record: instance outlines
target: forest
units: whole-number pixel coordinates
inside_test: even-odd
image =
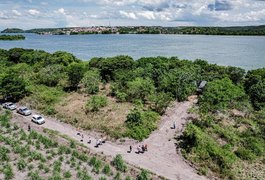
[[[137,60],[125,55],[105,58],[95,57],[88,61],[82,61],[70,53],[59,51],[52,53],[39,50],[14,48],[9,50],[0,50],[0,95],[2,100],[20,102],[27,104],[45,114],[61,118],[66,122],[79,127],[101,131],[115,138],[129,137],[140,141],[146,138],[157,128],[161,116],[174,100],[185,101],[192,95],[198,95],[198,103],[189,111],[199,116],[188,124],[183,135],[176,137],[178,144],[176,148],[180,148],[184,157],[198,167],[200,173],[207,175],[211,174],[223,178],[240,179],[259,178],[264,177],[265,133],[265,68],[247,71],[238,67],[228,67],[211,64],[204,60],[199,59],[194,61],[182,60],[176,57],[144,57]],[[70,104],[78,101],[81,104],[74,114],[67,115],[67,111],[74,109]],[[208,81],[202,93],[197,91],[200,81]]]
[[[8,41],[15,40],[24,40],[25,38],[25,36],[21,35],[0,35],[0,40]]]

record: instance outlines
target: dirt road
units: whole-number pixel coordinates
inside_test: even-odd
[[[176,151],[174,136],[176,132],[180,132],[183,130],[183,126],[186,122],[188,116],[187,111],[193,104],[190,102],[183,102],[181,103],[175,102],[172,107],[168,109],[166,113],[162,118],[161,124],[159,128],[150,135],[150,137],[143,142],[139,143],[132,141],[128,144],[128,143],[123,144],[111,142],[107,142],[103,145],[98,148],[94,147],[96,142],[96,138],[88,132],[81,132],[84,136],[84,144],[89,148],[97,152],[102,152],[106,155],[112,156],[113,157],[118,154],[121,154],[127,162],[138,167],[142,168],[147,169],[155,173],[168,179],[177,180],[177,179],[186,180],[191,180],[206,179],[205,177],[199,176],[193,168],[187,164],[181,156]],[[50,129],[58,131],[63,134],[65,134],[74,139],[80,141],[81,137],[77,135],[76,129],[70,125],[60,122],[52,118],[45,117],[46,121],[41,127]],[[148,144],[148,152],[141,154],[135,153],[136,147],[140,144]],[[30,121],[30,117],[24,117],[15,113],[13,120],[18,121],[24,121],[27,125]],[[133,153],[128,153],[129,148],[129,144],[133,146]],[[175,121],[176,125],[176,129],[170,129]],[[92,143],[88,144],[86,143],[91,136]],[[36,127],[39,125],[31,124],[32,128]]]

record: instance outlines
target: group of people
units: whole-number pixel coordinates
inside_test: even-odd
[[[100,138],[97,140],[96,141],[95,147],[98,148],[99,146],[100,145],[101,145],[106,142],[106,138],[101,138],[103,137]],[[79,127],[77,130],[77,135],[81,136],[81,140],[79,141],[84,142],[84,135],[80,133]],[[91,137],[89,137],[87,143],[90,144],[92,143]]]
[[[146,152],[148,149],[147,148],[147,144],[143,145],[136,146],[138,147],[135,149],[137,149],[136,153],[138,154]],[[132,151],[132,147],[130,144],[129,151],[127,152],[131,153]]]

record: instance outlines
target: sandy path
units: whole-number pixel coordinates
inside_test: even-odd
[[[106,143],[98,148],[93,147],[95,146],[96,138],[92,136],[85,132],[81,132],[84,134],[84,143],[88,148],[92,149],[97,152],[102,152],[106,155],[112,156],[113,157],[117,154],[121,154],[127,162],[138,167],[144,168],[154,172],[159,175],[169,179],[175,180],[179,179],[184,180],[206,179],[207,178],[197,175],[195,170],[185,162],[181,156],[176,151],[174,136],[177,132],[182,132],[183,126],[186,122],[187,116],[188,118],[187,110],[192,106],[192,102],[183,102],[181,103],[175,102],[173,106],[167,110],[166,114],[162,118],[161,124],[158,130],[157,130],[150,135],[150,137],[140,144],[148,144],[148,151],[143,154],[137,154],[134,152],[139,144],[132,142],[133,150],[135,150],[131,153],[128,153],[129,146],[107,141]],[[63,134],[65,134],[79,141],[81,136],[77,136],[77,132],[75,128],[70,125],[60,122],[52,118],[45,117],[46,123],[42,125],[42,127],[58,131]],[[22,120],[26,123],[30,122],[30,117],[24,117],[15,113],[13,120]],[[176,129],[169,128],[173,125],[174,120],[176,123]],[[87,144],[88,137],[91,137],[92,142],[91,144]],[[31,124],[32,129],[39,125]]]

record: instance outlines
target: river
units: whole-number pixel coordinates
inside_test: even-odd
[[[241,67],[247,70],[265,67],[265,37],[261,36],[217,36],[195,35],[130,35],[75,35],[71,36],[63,35],[49,35],[25,34],[27,40],[21,41],[0,41],[0,48],[7,49],[17,47],[39,49],[51,52],[59,51],[60,50],[72,53],[77,57],[83,60],[88,60],[94,57],[108,57],[118,55],[128,55],[136,59],[141,57],[160,56],[165,56],[167,57],[176,56],[182,59],[194,60],[197,59],[204,59],[211,63],[215,63],[220,65],[235,66]]]

